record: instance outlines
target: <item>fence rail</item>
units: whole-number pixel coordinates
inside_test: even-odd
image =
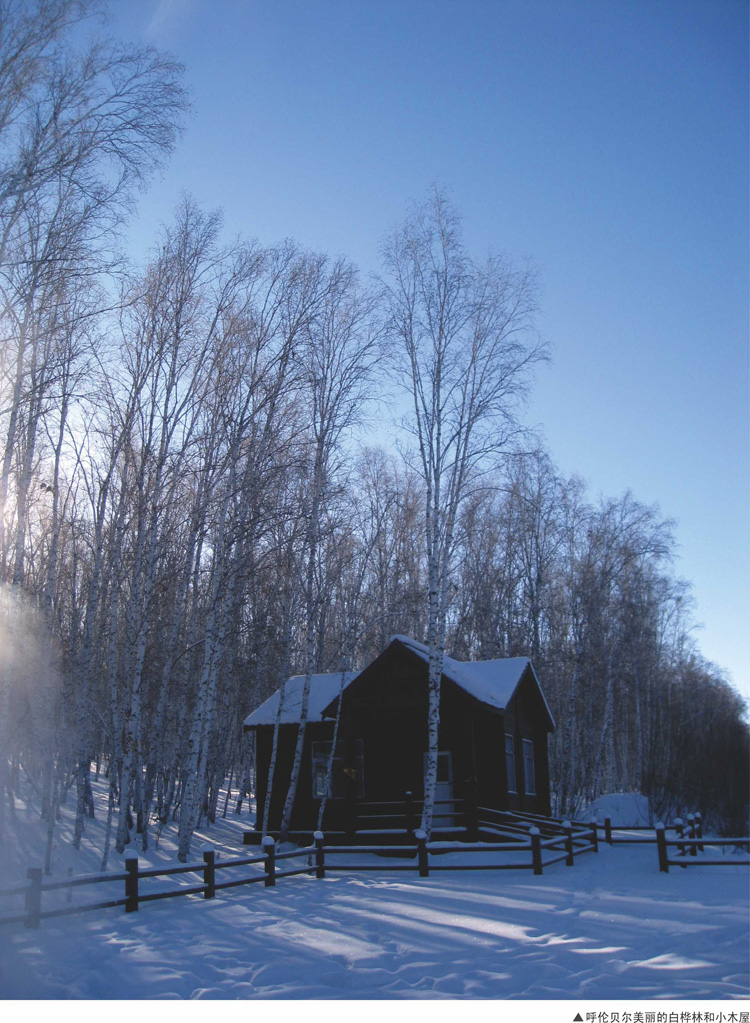
[[[715,866],[750,866],[750,855],[747,859],[741,860],[724,857],[720,859],[713,859],[697,856],[698,852],[703,852],[705,844],[715,847],[743,847],[750,852],[750,838],[726,838],[705,840],[702,835],[698,836],[691,828],[686,836],[680,831],[675,839],[667,839],[665,825],[658,823],[655,830],[660,872],[668,873],[670,865],[685,868],[690,865]],[[678,858],[669,858],[669,848],[678,848]]]
[[[387,871],[416,872],[423,878],[436,871],[530,869],[540,875],[545,867],[562,860],[571,865],[578,854],[596,849],[595,833],[566,826],[561,834],[543,839],[539,829],[532,824],[523,841],[471,844],[460,842],[427,842],[424,832],[415,830],[414,845],[327,845],[322,833],[316,833],[313,846],[278,853],[274,840],[268,837],[263,840],[263,855],[238,858],[217,862],[214,850],[204,849],[203,861],[172,867],[140,869],[136,854],[126,857],[125,872],[85,876],[65,881],[44,883],[41,868],[28,868],[28,884],[0,891],[4,895],[24,896],[25,912],[2,918],[0,924],[21,923],[30,928],[39,928],[41,920],[100,909],[124,906],[127,913],[136,912],[142,903],[190,895],[213,898],[218,891],[261,882],[267,887],[275,886],[277,880],[303,875],[325,878],[326,872]],[[43,909],[43,895],[85,885],[124,883],[124,896],[89,904]],[[443,855],[456,852],[513,854],[513,860],[489,863],[461,864],[442,862]],[[187,874],[202,875],[202,883],[182,885],[161,891],[143,891],[141,881]],[[392,863],[340,863],[330,861],[342,855],[364,855],[369,853],[397,855],[408,862]],[[263,871],[225,881],[216,881],[216,871],[258,865]],[[291,860],[307,860],[303,866],[291,866]],[[285,860],[290,862],[290,869],[277,869]],[[562,854],[549,856],[563,848]]]
[[[417,872],[421,878],[435,872],[462,870],[530,870],[540,876],[545,868],[564,861],[571,868],[577,855],[598,851],[600,825],[507,813],[480,808],[480,812],[495,814],[493,827],[504,842],[428,842],[424,831],[415,829],[412,845],[326,845],[324,834],[316,831],[312,845],[278,853],[273,837],[263,838],[261,855],[217,861],[214,849],[204,847],[202,861],[174,867],[140,869],[135,853],[126,858],[124,873],[90,875],[59,882],[44,882],[41,867],[27,869],[28,884],[0,890],[0,896],[24,896],[24,912],[0,918],[0,924],[22,923],[29,928],[39,928],[41,920],[97,910],[124,906],[127,913],[137,912],[141,903],[190,895],[203,895],[204,899],[214,898],[217,891],[263,882],[265,887],[273,887],[278,880],[303,875],[323,879],[329,872]],[[713,859],[698,855],[706,844],[719,847],[742,846],[750,849],[750,838],[704,839],[698,815],[690,815],[688,829],[679,820],[668,827],[657,823],[653,837],[632,840],[642,844],[656,844],[660,871],[668,872],[670,866],[750,865],[750,860]],[[43,909],[43,894],[90,885],[124,882],[124,896],[89,904]],[[181,885],[162,891],[141,891],[141,881],[187,874],[202,875],[201,883]],[[410,862],[360,863],[335,862],[340,856],[372,854],[395,856]],[[477,853],[501,855],[490,863],[445,862],[445,855],[459,852],[470,857]],[[252,874],[217,883],[216,871],[251,866],[263,868]],[[631,839],[618,837],[612,832],[632,832],[643,828],[614,828],[604,826],[606,840],[611,844],[628,843]],[[292,860],[306,859],[304,866],[291,865]],[[278,863],[290,862],[290,868],[278,870]],[[669,849],[678,849],[678,858],[670,858]],[[676,832],[674,839],[667,839],[667,830]]]

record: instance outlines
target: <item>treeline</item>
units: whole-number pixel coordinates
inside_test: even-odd
[[[71,789],[77,800],[77,843],[91,808],[91,765],[105,767],[110,787],[108,843],[148,842],[151,830],[177,820],[183,857],[200,818],[228,810],[218,797],[227,780],[243,801],[253,766],[240,723],[288,674],[367,664],[396,632],[424,638],[428,617],[424,480],[406,459],[356,442],[387,409],[375,399],[393,389],[381,295],[363,286],[355,267],[293,244],[223,243],[220,219],[184,198],[145,269],[131,272],[112,252],[137,186],[172,150],[184,102],[179,67],[161,54],[98,43],[83,53],[66,45],[67,32],[95,5],[51,0],[33,6],[0,1],[0,331],[0,580],[4,586],[0,646],[0,829],[21,793],[37,790],[51,837],[60,802]],[[592,505],[579,480],[562,478],[545,452],[515,445],[489,475],[476,475],[457,516],[446,627],[447,650],[461,659],[529,655],[536,666],[558,725],[552,748],[553,789],[559,813],[571,813],[602,790],[640,788],[661,810],[686,805],[733,825],[747,816],[747,731],[743,703],[720,671],[702,660],[693,641],[688,587],[671,575],[671,525],[629,496]]]

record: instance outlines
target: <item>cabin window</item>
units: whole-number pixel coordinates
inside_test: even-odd
[[[523,756],[524,776],[525,793],[531,795],[536,795],[535,780],[534,755],[533,741],[528,739],[522,739]]]
[[[364,795],[363,742],[358,738],[355,742],[355,766],[346,769],[340,745],[333,759],[331,774],[331,790],[328,797],[334,799],[345,797],[345,787],[345,779],[348,774],[354,776],[356,783],[356,797],[361,799]],[[328,766],[332,743],[328,741],[317,741],[312,743],[312,794],[314,799],[322,799],[326,792],[326,785]]]
[[[505,752],[506,766],[507,784],[508,792],[514,793],[517,791],[516,782],[515,744],[513,735],[505,734]]]

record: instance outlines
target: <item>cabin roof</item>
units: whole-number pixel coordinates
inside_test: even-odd
[[[543,702],[551,727],[555,727],[554,720],[530,660],[524,657],[462,662],[445,655],[442,675],[483,705],[500,710],[506,709],[528,668]],[[308,709],[308,722],[319,722],[334,714],[333,704],[342,689],[342,672],[312,675]],[[299,723],[305,675],[290,677],[286,684],[280,724]],[[275,724],[280,691],[278,690],[244,720],[244,728]],[[429,660],[429,647],[403,635],[395,635],[390,638],[389,647],[395,643],[402,645],[428,664]],[[344,690],[361,673],[348,671],[344,676]]]
[[[512,698],[526,670],[530,670],[542,699],[552,727],[555,727],[554,720],[529,658],[522,657],[463,662],[444,654],[443,675],[481,703],[500,710],[505,710]],[[405,636],[393,635],[390,642],[399,642],[410,650],[426,663],[429,663],[429,647]]]
[[[341,688],[342,673],[312,674],[308,708],[308,722],[321,722],[323,710],[336,699]],[[302,695],[305,679],[304,674],[289,678],[284,687],[284,697],[280,724],[293,724],[299,722],[302,702]],[[281,690],[278,690],[245,719],[244,728],[250,728],[260,725],[275,725]],[[348,685],[359,672],[345,672],[344,677],[344,688]]]

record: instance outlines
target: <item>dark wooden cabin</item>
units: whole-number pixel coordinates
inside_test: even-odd
[[[320,802],[324,789],[327,761],[334,730],[334,719],[323,717],[323,712],[331,703],[336,704],[342,685],[342,672],[312,675],[303,755],[292,819],[292,832],[309,835],[316,829]],[[278,833],[289,784],[299,725],[304,676],[295,676],[286,681],[281,712],[276,763],[269,814],[269,832]],[[245,720],[244,729],[255,733],[257,828],[259,840],[266,798],[274,732],[281,690],[277,691]],[[342,770],[340,759],[335,765],[333,781],[333,799],[328,800],[333,809],[326,817],[326,825],[330,824],[330,818],[342,816],[338,813],[343,789]],[[357,672],[348,672],[343,679],[344,689],[356,676]]]
[[[549,815],[550,805],[547,736],[555,725],[531,663],[526,657],[478,662],[461,662],[446,656],[441,683],[438,784],[435,831],[460,831],[460,816],[453,813],[452,801],[474,800],[482,807]],[[424,767],[427,748],[428,648],[404,636],[394,636],[386,649],[366,669],[345,679],[332,785],[322,829],[330,836],[364,830],[368,805],[404,802],[408,790],[418,802],[424,794]],[[308,836],[316,829],[342,674],[314,675],[302,768],[292,820],[292,833]],[[295,743],[303,678],[298,676],[287,683],[269,824],[271,834],[278,830],[289,779]],[[278,692],[246,719],[245,727],[256,731],[258,817],[261,821],[267,786],[273,728],[279,696]],[[387,807],[381,815],[384,830]]]

